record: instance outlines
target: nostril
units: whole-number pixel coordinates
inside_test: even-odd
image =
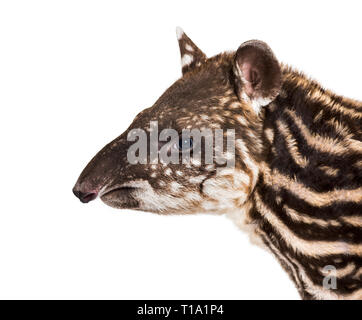
[[[87,203],[97,198],[97,194],[96,192],[92,192],[90,193],[82,193],[80,199],[81,202],[86,203]]]
[[[74,195],[79,198],[82,203],[87,203],[97,198],[98,193],[94,191],[90,192],[83,192],[74,188],[73,191]]]

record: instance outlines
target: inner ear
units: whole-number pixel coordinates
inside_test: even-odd
[[[253,68],[253,63],[244,61],[241,66],[241,70],[244,80],[244,85],[245,93],[250,97],[252,97],[254,92],[260,85],[261,80],[259,71],[257,69]]]
[[[279,93],[281,86],[281,71],[279,63],[269,46],[261,41],[253,40],[244,43],[239,47],[235,55],[234,68],[235,66],[235,74],[237,79],[236,84],[238,94],[240,99],[247,99],[252,105],[255,111],[259,112],[260,108],[274,100]]]
[[[247,64],[245,68],[247,75],[246,79],[254,86],[255,86],[260,83],[260,77],[258,72],[256,71],[258,70],[253,70],[250,64]]]

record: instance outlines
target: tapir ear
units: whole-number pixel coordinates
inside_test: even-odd
[[[201,65],[207,58],[206,56],[192,41],[184,32],[180,27],[177,27],[176,30],[177,37],[179,44],[181,56],[182,73],[184,74],[196,67]]]
[[[279,63],[269,46],[264,42],[256,40],[252,40],[244,43],[237,50],[234,63],[234,70],[236,81],[236,88],[239,98],[251,104],[251,105],[257,114],[263,106],[267,105],[275,99],[279,93],[281,88],[281,71]]]

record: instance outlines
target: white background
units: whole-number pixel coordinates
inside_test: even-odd
[[[0,280],[0,298],[37,298],[184,299],[299,299],[292,283],[272,255],[249,243],[248,237],[225,218],[205,215],[168,217],[111,209],[98,200],[85,205],[73,196],[71,189],[82,169],[96,152],[108,142],[123,132],[138,112],[153,103],[181,74],[175,27],[179,24],[209,57],[225,50],[234,50],[244,41],[255,38],[267,41],[281,61],[289,63],[317,79],[324,85],[343,95],[361,99],[361,1],[214,1],[32,1],[14,1],[0,1],[0,87],[1,129]]]

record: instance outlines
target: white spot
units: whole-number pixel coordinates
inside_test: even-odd
[[[182,67],[186,66],[191,64],[193,60],[193,56],[188,54],[184,54],[182,57],[181,62]]]
[[[163,172],[167,175],[170,175],[172,172],[173,171],[169,168],[168,168]]]
[[[207,176],[202,175],[198,176],[189,178],[189,182],[193,184],[197,184],[202,182],[206,177]]]
[[[197,167],[201,166],[201,161],[199,161],[199,160],[194,158],[193,156],[191,159],[191,163],[192,165]]]
[[[183,28],[177,27],[176,28],[176,32],[177,38],[179,41],[182,37],[184,33],[185,32],[181,29]]]
[[[171,185],[171,191],[174,192],[180,191],[178,190],[182,187],[181,186],[180,184],[176,182],[172,182]]]
[[[234,102],[230,104],[229,108],[234,109],[239,109],[241,107],[239,102]]]
[[[215,167],[215,165],[213,164],[209,164],[211,165],[208,165],[204,168],[208,171],[210,171],[214,169]]]
[[[263,106],[265,106],[271,103],[273,99],[260,97],[259,98],[251,99],[249,97],[244,91],[242,94],[242,96],[243,100],[252,106],[253,110],[258,114]]]
[[[236,115],[236,119],[241,125],[245,126],[249,125],[248,124],[245,118],[243,117],[238,115],[237,117]]]
[[[185,47],[188,51],[193,52],[194,50],[192,46],[188,44],[186,44]]]

